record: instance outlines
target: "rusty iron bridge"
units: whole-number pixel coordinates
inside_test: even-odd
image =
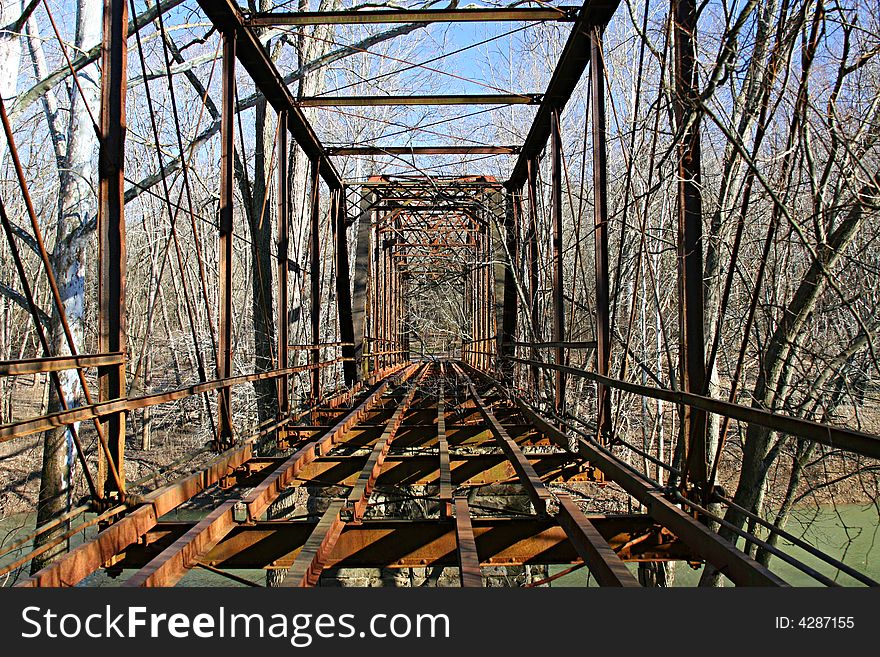
[[[283,586],[316,586],[330,569],[457,567],[461,586],[483,586],[482,567],[545,565],[585,568],[600,586],[640,586],[626,562],[682,561],[712,565],[736,585],[787,586],[784,580],[719,533],[721,507],[733,504],[715,484],[716,468],[707,453],[707,415],[759,425],[872,458],[880,457],[880,438],[842,427],[822,424],[707,396],[701,248],[700,144],[692,125],[679,139],[679,388],[674,390],[626,381],[611,372],[606,100],[603,31],[617,9],[618,0],[590,0],[573,7],[246,13],[232,0],[198,0],[202,10],[222,37],[220,200],[217,232],[219,298],[216,375],[190,387],[137,396],[127,394],[125,169],[128,1],[106,0],[102,54],[97,352],[3,362],[2,376],[49,373],[97,368],[98,389],[83,405],[0,426],[2,442],[86,421],[95,425],[103,465],[95,476],[81,455],[92,489],[97,534],[21,582],[21,586],[74,586],[101,569],[125,573],[123,586],[173,586],[195,567],[236,579],[229,569],[286,570]],[[258,36],[260,29],[283,26],[464,21],[557,21],[571,29],[549,84],[543,93],[441,96],[326,96],[295,98]],[[234,154],[241,135],[235,119],[237,67],[243,69],[278,116],[275,366],[249,375],[233,367]],[[522,144],[490,146],[382,146],[370,143],[330,148],[322,145],[302,108],[437,105],[530,105],[536,108],[531,128]],[[592,165],[596,341],[566,342],[563,252],[563,166],[560,118],[577,85],[589,70]],[[134,494],[126,489],[126,414],[208,394],[215,395],[213,457],[198,470],[149,492]],[[621,457],[611,401],[614,390],[679,406],[685,453],[678,474],[663,486]],[[451,176],[375,174],[357,181],[341,178],[333,159],[375,155],[506,155],[516,160],[507,181],[487,175]],[[417,349],[407,325],[417,283],[453,276],[461,287],[470,328],[468,340],[425,332]],[[293,346],[289,332],[289,236],[293,216],[310,222],[310,343]],[[548,280],[553,327],[544,342],[526,329],[540,320],[528,295],[541,285],[536,271],[539,161],[549,152],[552,280]],[[683,117],[694,102],[694,1],[677,0],[675,28],[675,110]],[[233,390],[258,381],[276,383],[278,416],[247,437],[235,427]],[[630,498],[633,513],[605,514],[586,511],[565,489],[571,482],[614,483]],[[305,517],[273,517],[270,508],[295,488],[324,489],[329,505]],[[307,208],[293,208],[289,149],[298,147],[311,162]],[[566,400],[573,385],[595,387],[591,429],[572,418]],[[527,501],[512,513],[483,505],[474,491],[501,484]],[[793,535],[784,537],[868,585],[877,583]],[[321,205],[329,210],[332,263],[321,262]],[[420,501],[425,514],[416,518],[394,513],[394,496]],[[321,306],[329,307],[337,330],[336,342],[322,342]],[[553,403],[536,405],[518,392],[545,386]],[[309,393],[303,404],[290,398],[293,377],[305,377]],[[834,585],[826,575],[768,545],[823,584]],[[185,521],[174,510],[197,503],[201,516]],[[322,298],[321,275],[332,277],[332,299]],[[732,529],[747,542],[766,544],[745,529]],[[573,366],[572,354],[587,354],[588,366]],[[291,366],[292,355],[306,352],[308,362]],[[51,525],[70,527],[73,511]],[[344,385],[334,388],[330,371],[339,371]]]

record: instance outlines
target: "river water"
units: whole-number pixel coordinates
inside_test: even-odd
[[[880,581],[880,522],[877,508],[872,505],[841,505],[836,508],[808,508],[798,509],[788,527],[789,532],[874,579]],[[835,568],[784,541],[780,541],[780,548],[844,586],[856,586],[860,584],[847,575],[838,573]],[[0,545],[8,545],[15,541],[14,535],[25,536],[33,529],[33,514],[18,514],[0,520]],[[820,586],[812,577],[775,557],[771,561],[771,569],[793,586]],[[222,576],[200,569],[193,569],[179,584],[185,586],[244,586]],[[682,562],[675,569],[674,586],[685,587],[696,586],[702,571]],[[551,586],[579,587],[595,585],[584,568],[554,580]],[[112,579],[100,570],[86,580],[85,584],[95,586],[117,586],[123,578]],[[262,571],[238,570],[230,572],[262,585],[265,579]],[[24,553],[23,549],[0,558],[0,566],[7,564]],[[80,533],[72,541],[73,546],[80,543],[84,537]],[[561,566],[551,567],[551,573],[558,573],[566,568]],[[86,537],[94,536],[95,528],[86,531]],[[637,564],[629,564],[635,575]],[[0,585],[8,585],[7,581],[0,580]]]

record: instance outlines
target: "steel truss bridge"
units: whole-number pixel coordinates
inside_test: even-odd
[[[92,506],[102,531],[19,584],[23,586],[74,586],[102,568],[126,573],[123,586],[173,586],[195,567],[221,573],[237,568],[285,570],[284,586],[315,586],[329,569],[353,567],[457,567],[461,586],[482,586],[481,567],[547,564],[586,568],[601,586],[640,586],[625,562],[675,560],[711,564],[736,585],[786,586],[785,581],[717,532],[721,519],[709,506],[734,504],[717,489],[706,445],[707,414],[760,425],[873,458],[880,457],[880,439],[854,430],[804,420],[707,396],[703,312],[699,141],[692,125],[679,140],[679,217],[680,389],[672,390],[624,381],[611,373],[605,87],[602,34],[617,8],[617,0],[588,0],[574,7],[244,13],[233,0],[199,0],[202,10],[222,37],[221,173],[218,229],[220,294],[215,377],[193,386],[144,396],[127,396],[124,160],[128,1],[106,0],[104,21],[100,172],[98,353],[3,362],[4,376],[98,368],[98,389],[85,405],[0,426],[0,441],[86,421],[96,424],[104,466],[94,481]],[[558,21],[570,26],[570,35],[543,94],[294,98],[257,35],[262,27],[360,23],[407,23],[461,21]],[[237,67],[243,69],[278,115],[277,345],[275,367],[251,375],[233,370],[233,314],[234,162],[238,126],[234,120]],[[533,123],[522,144],[493,146],[323,147],[303,107],[518,103],[537,107]],[[580,79],[590,70],[596,341],[589,343],[566,342],[562,229],[563,172],[559,118]],[[216,393],[214,455],[204,468],[144,495],[125,490],[126,414],[209,392]],[[311,223],[310,302],[313,309],[329,302],[321,297],[320,203],[330,204],[337,343],[321,343],[320,312],[310,313],[310,344],[289,344],[288,247],[292,209],[287,152],[299,147],[311,162],[308,218]],[[680,406],[687,455],[675,486],[660,485],[617,456],[610,392],[614,389]],[[364,181],[347,181],[338,174],[333,158],[376,154],[427,155],[505,154],[516,159],[508,181],[484,175],[450,177],[375,175]],[[536,287],[535,269],[516,267],[534,257],[538,161],[549,151],[553,268],[551,341],[531,340],[519,320],[531,310],[516,283]],[[461,286],[472,339],[451,344],[439,334],[420,347],[431,357],[417,358],[406,323],[416,283],[452,276]],[[277,382],[279,415],[247,438],[234,427],[232,390],[261,380]],[[694,1],[676,1],[676,110],[683,117],[694,102]],[[577,481],[614,482],[630,497],[638,513],[614,515],[588,513],[559,485]],[[327,507],[305,517],[267,518],[271,505],[304,485],[326,489]],[[580,379],[595,386],[595,431],[578,432],[566,412],[567,386]],[[489,513],[472,492],[487,485],[507,485],[528,501],[517,513]],[[514,379],[552,386],[553,406],[537,407],[518,394]],[[425,507],[423,518],[394,517],[389,503],[407,491]],[[310,403],[294,409],[290,396],[290,378],[308,376]],[[203,517],[188,522],[174,517],[174,509],[202,499]],[[573,350],[595,351],[594,367],[566,365]],[[329,389],[326,371],[342,366],[344,388]],[[823,559],[868,584],[877,583],[824,554]],[[308,364],[290,366],[294,349],[308,351]],[[834,583],[805,564],[798,565],[824,584]],[[348,234],[356,225],[356,253],[349,253]],[[760,540],[737,528],[746,541]]]

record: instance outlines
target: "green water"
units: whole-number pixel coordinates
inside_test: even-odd
[[[877,508],[872,505],[839,505],[836,509],[828,507],[796,510],[787,528],[788,532],[875,580],[880,581],[880,521]],[[861,586],[861,583],[818,558],[786,541],[780,540],[778,548],[843,586]],[[776,557],[772,557],[769,568],[792,586],[823,586],[809,575]],[[677,562],[675,570],[674,587],[697,587],[703,568],[692,569],[686,562]],[[596,585],[582,569],[554,580],[552,586],[575,586]],[[635,576],[637,570],[637,564],[627,564]],[[551,567],[551,573],[563,571],[565,567]]]
[[[799,509],[787,528],[789,532],[874,579],[880,581],[880,522],[877,509],[871,505],[844,505],[836,508]],[[781,540],[779,548],[844,586],[861,585],[854,579],[806,552]],[[0,520],[0,545],[8,545],[31,532],[33,527],[33,514],[18,514]],[[775,557],[771,561],[771,569],[792,586],[820,586],[814,578]],[[244,586],[220,575],[200,569],[193,569],[181,581],[180,586]],[[674,586],[683,587],[697,586],[702,569],[692,569],[687,563],[681,562],[676,565]],[[553,581],[552,586],[579,587],[595,585],[584,568]],[[99,570],[83,583],[90,586],[118,586],[129,573],[119,578],[112,578]],[[229,571],[261,585],[266,581],[263,571],[247,570]],[[75,536],[71,542],[73,546],[94,535],[97,530],[93,527]],[[24,554],[25,547],[0,558],[0,566],[7,564]],[[566,568],[560,566],[551,568],[551,573],[558,573]],[[638,565],[628,564],[635,575]],[[8,585],[8,580],[0,579],[0,585]]]

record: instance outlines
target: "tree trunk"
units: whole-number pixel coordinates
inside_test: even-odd
[[[76,85],[70,87],[70,119],[67,127],[65,165],[60,173],[57,241],[51,258],[74,348],[78,352],[82,351],[86,318],[85,301],[85,270],[97,214],[97,199],[95,193],[97,136],[91,118],[98,119],[100,70],[95,63],[79,71],[79,84],[87,98],[83,99]],[[37,518],[38,526],[64,513],[71,502],[72,488],[71,480],[73,457],[72,437],[65,427],[44,432],[44,448]],[[79,49],[88,49],[100,42],[102,23],[102,0],[77,0],[75,46]],[[70,407],[82,404],[82,392],[75,371],[60,372],[63,393]],[[70,353],[59,310],[55,308],[52,315],[51,335],[53,354]],[[68,546],[63,542],[32,560],[31,569],[35,572],[65,552]],[[35,538],[35,547],[41,546],[67,530],[61,525]],[[49,395],[48,414],[61,410],[60,399],[54,386]]]
[[[21,0],[0,0],[0,96],[5,102],[16,95],[21,49],[21,40],[17,31],[4,29],[21,16],[22,5]],[[3,163],[7,152],[6,136],[0,130],[0,167]]]

